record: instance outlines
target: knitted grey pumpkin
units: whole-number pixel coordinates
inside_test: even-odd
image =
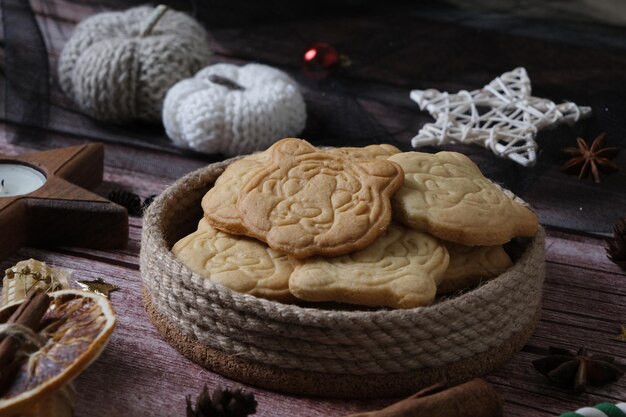
[[[142,6],[119,12],[108,12],[95,15],[80,23],[63,49],[59,62],[59,81],[64,92],[74,99],[81,110],[97,119],[120,122],[136,119],[159,121],[164,97],[167,90],[179,80],[190,77],[209,62],[210,53],[205,30],[195,20],[183,13],[168,10],[163,6],[156,7]]]

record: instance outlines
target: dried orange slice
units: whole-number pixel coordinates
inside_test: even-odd
[[[77,290],[63,290],[48,294],[53,299],[42,320],[42,327],[39,334],[44,336],[46,341],[38,350],[34,351],[28,360],[23,363],[9,390],[0,399],[0,415],[9,416],[24,412],[37,404],[58,389],[76,377],[98,357],[104,348],[115,325],[115,315],[107,298],[93,293]],[[7,306],[0,310],[0,323],[4,323],[20,304],[16,303]]]

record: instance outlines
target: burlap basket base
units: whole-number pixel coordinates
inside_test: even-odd
[[[522,347],[535,328],[540,310],[542,285],[545,272],[544,230],[540,229],[538,235],[525,243],[513,266],[496,278],[466,293],[437,302],[431,306],[406,310],[349,311],[284,304],[234,292],[192,272],[171,253],[171,248],[177,240],[194,230],[202,214],[200,200],[232,160],[209,165],[182,178],[158,196],[145,213],[140,258],[140,266],[148,315],[163,337],[186,356],[214,371],[242,382],[286,392],[333,397],[381,397],[406,395],[442,379],[460,381],[491,371]]]
[[[533,315],[526,329],[514,335],[501,346],[477,355],[471,358],[438,368],[422,369],[418,371],[380,375],[343,375],[283,369],[237,358],[206,346],[193,338],[184,334],[172,323],[155,309],[149,294],[144,290],[144,302],[148,317],[163,338],[187,358],[212,371],[239,382],[267,389],[286,393],[316,396],[331,398],[379,398],[408,396],[430,385],[446,380],[451,384],[460,383],[485,374],[502,365],[511,355],[520,350],[533,333],[540,316],[540,307]]]

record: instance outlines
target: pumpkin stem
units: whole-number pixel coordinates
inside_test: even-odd
[[[212,74],[207,78],[212,82],[226,87],[230,90],[245,90],[245,88],[239,84],[232,80],[226,77],[221,76],[216,74]]]
[[[153,11],[144,22],[143,26],[139,33],[140,38],[151,34],[152,31],[159,21],[163,16],[169,9],[166,5],[160,4]]]

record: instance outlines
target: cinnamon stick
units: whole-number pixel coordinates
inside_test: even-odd
[[[34,331],[38,330],[42,318],[49,306],[50,302],[48,295],[41,291],[31,291],[28,296],[9,318],[7,323],[16,323],[28,327]],[[21,341],[13,337],[7,336],[0,341],[0,397],[10,388],[10,384],[19,368],[19,364],[26,358],[21,355],[16,355],[21,347]]]
[[[503,401],[500,395],[485,381],[477,378],[465,383],[445,390],[442,384],[438,384],[425,389],[407,398],[380,410],[353,414],[345,417],[470,417],[501,417],[503,410]]]

